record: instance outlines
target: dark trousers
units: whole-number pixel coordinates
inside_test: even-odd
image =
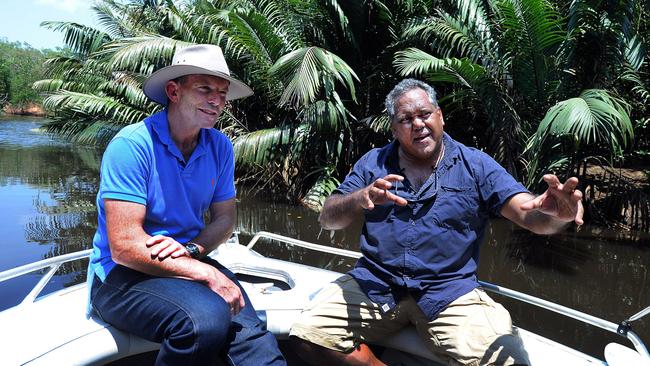
[[[161,344],[155,365],[214,365],[219,361],[233,366],[246,365],[287,365],[272,334],[265,330],[244,290],[246,305],[238,315],[231,316],[228,304],[217,294],[201,283],[182,279],[150,276],[119,265],[113,268],[103,283],[95,276],[91,293],[91,301],[95,313],[106,322],[121,330]],[[204,262],[214,266],[241,287],[234,274],[209,257]]]

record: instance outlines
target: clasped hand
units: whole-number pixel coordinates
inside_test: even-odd
[[[229,305],[231,314],[235,315],[240,312],[245,305],[244,298],[240,289],[236,284],[217,269],[207,264],[200,263],[208,267],[208,274],[205,283],[209,288],[223,298],[225,302]],[[189,253],[183,245],[172,238],[161,235],[156,235],[149,238],[145,243],[147,247],[151,249],[150,254],[151,258],[161,261],[169,258],[173,259],[185,256],[190,257]]]
[[[156,235],[149,238],[145,243],[148,248],[152,248],[150,254],[152,259],[156,259],[162,261],[169,257],[174,258],[185,256],[190,257],[190,254],[183,245],[172,238],[162,235]]]

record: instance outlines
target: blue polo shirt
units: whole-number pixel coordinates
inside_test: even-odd
[[[187,162],[171,138],[166,109],[147,118],[143,121],[123,128],[112,140],[104,152],[101,168],[101,180],[96,202],[98,209],[98,227],[93,240],[93,251],[90,258],[88,277],[89,289],[95,274],[103,281],[116,264],[112,259],[107,236],[104,199],[114,199],[138,203],[146,206],[144,229],[150,235],[165,235],[183,243],[195,238],[205,226],[204,215],[212,203],[228,200],[235,197],[233,148],[230,139],[216,129],[201,129],[196,148]]]
[[[479,257],[479,247],[490,215],[499,215],[502,206],[511,196],[528,190],[519,183],[488,155],[478,150],[464,146],[444,134],[445,155],[436,170],[419,190],[415,191],[407,180],[394,184],[391,191],[407,200],[409,205],[403,207],[392,204],[378,205],[372,210],[364,210],[365,220],[360,239],[362,257],[350,273],[373,302],[378,303],[384,312],[391,310],[404,295],[410,293],[428,318],[432,320],[451,302],[478,286],[476,273]],[[389,174],[402,174],[398,161],[398,141],[380,148],[373,149],[361,158],[337,190],[341,194],[354,192]]]

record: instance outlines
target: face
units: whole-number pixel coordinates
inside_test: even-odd
[[[400,145],[400,149],[411,158],[422,161],[435,159],[442,145],[442,141],[444,121],[440,108],[433,105],[430,101],[427,93],[421,89],[417,88],[404,93],[397,101],[395,118],[391,123],[391,130],[394,138],[398,140]]]
[[[226,96],[229,86],[229,81],[221,78],[209,75],[193,74],[182,78],[179,82],[171,81],[167,82],[166,89],[170,108],[177,108],[182,115],[184,120],[200,128],[212,128],[220,114],[224,108],[226,100]]]

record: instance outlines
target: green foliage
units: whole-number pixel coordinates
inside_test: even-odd
[[[40,103],[41,99],[37,92],[30,87],[33,82],[42,78],[44,74],[43,62],[45,61],[46,57],[43,52],[34,49],[27,44],[16,42],[11,43],[0,40],[0,107],[5,103],[10,103],[15,106],[20,107],[30,102],[36,103]]]
[[[616,159],[633,150],[650,150],[650,128],[647,124],[650,68],[645,54],[650,26],[647,7],[633,1],[572,0],[569,4],[548,0],[380,0],[358,1],[328,0],[243,0],[135,1],[101,0],[93,5],[104,31],[72,23],[50,22],[43,25],[66,35],[67,53],[51,55],[46,64],[48,73],[33,87],[46,95],[45,105],[56,115],[47,128],[87,143],[104,143],[120,128],[162,108],[146,100],[140,86],[151,72],[168,64],[177,49],[195,43],[210,43],[222,46],[233,75],[252,86],[255,96],[229,104],[217,126],[233,138],[239,179],[261,182],[272,191],[316,209],[349,170],[352,163],[371,147],[382,145],[391,137],[383,103],[387,93],[402,76],[417,77],[431,82],[439,92],[447,129],[459,141],[487,151],[518,178],[533,184],[548,170],[560,172],[571,170],[581,157],[596,155]],[[0,92],[2,87],[3,65],[0,61]]]
[[[403,34],[407,39],[424,41],[423,48],[410,48],[396,53],[394,65],[402,75],[423,77],[436,84],[445,83],[452,87],[444,99],[449,101],[444,110],[464,117],[476,125],[458,132],[471,134],[465,139],[483,147],[512,173],[532,185],[548,170],[563,173],[573,169],[585,153],[621,157],[625,147],[630,148],[634,134],[630,116],[631,109],[625,99],[620,97],[618,85],[624,80],[633,85],[632,90],[638,97],[647,98],[646,84],[636,70],[644,64],[645,50],[640,36],[630,24],[640,20],[640,13],[622,3],[619,10],[609,9],[610,21],[604,25],[594,12],[603,4],[577,0],[568,7],[568,23],[560,13],[562,8],[544,0],[504,0],[484,2],[477,0],[455,0],[451,9],[439,10],[437,14],[410,24]],[[609,76],[587,82],[584,78],[594,72],[583,69],[587,57],[601,60],[600,66]],[[590,51],[582,48],[588,37],[594,36],[586,30],[598,31],[606,36],[599,40],[601,47]],[[597,50],[607,50],[602,55],[592,55]],[[487,131],[483,139],[480,131]]]

